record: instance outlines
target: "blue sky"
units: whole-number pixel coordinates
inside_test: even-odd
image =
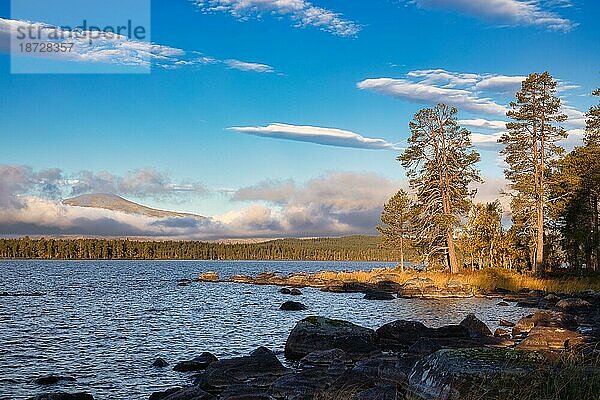
[[[568,0],[527,1],[509,0],[375,0],[371,1],[289,0],[211,0],[207,1],[156,0],[152,2],[151,43],[179,51],[166,60],[152,59],[150,74],[11,74],[11,56],[6,49],[13,25],[25,21],[61,25],[59,9],[53,21],[41,21],[39,14],[13,16],[5,0],[0,8],[0,72],[0,106],[1,164],[23,168],[33,175],[52,168],[58,169],[56,198],[113,187],[125,197],[153,206],[216,216],[227,222],[244,209],[259,207],[278,216],[320,201],[299,195],[324,182],[348,186],[362,179],[348,179],[348,174],[380,178],[387,191],[370,200],[374,204],[355,206],[351,211],[373,215],[387,192],[404,184],[404,172],[395,158],[409,134],[407,124],[416,110],[446,98],[460,109],[459,118],[475,133],[474,140],[482,155],[480,167],[489,184],[481,193],[493,197],[501,183],[502,169],[494,139],[502,130],[503,112],[522,76],[547,70],[560,81],[560,93],[571,117],[569,147],[578,142],[583,125],[581,113],[596,101],[589,94],[600,82],[600,6],[596,1]],[[114,58],[96,58],[92,47],[83,59],[43,60],[44,65],[94,63],[102,72],[139,67],[115,51]],[[128,191],[118,184],[142,171],[154,186]],[[271,191],[291,185],[297,190],[286,199],[273,200]],[[10,196],[40,194],[39,179],[35,188],[26,185]],[[328,202],[318,214],[344,211],[335,202]],[[280,233],[309,233],[283,224]],[[251,197],[240,196],[241,191],[262,188]],[[346,232],[362,231],[350,223]],[[40,61],[22,55],[24,63]],[[335,195],[343,198],[347,186]]]

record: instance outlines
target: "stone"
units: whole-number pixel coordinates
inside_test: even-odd
[[[216,398],[212,395],[204,391],[200,388],[196,386],[189,386],[182,388],[177,388],[169,389],[165,391],[161,392],[155,392],[150,396],[149,400],[212,400]]]
[[[430,336],[430,329],[420,322],[416,321],[398,320],[384,325],[377,329],[376,332],[379,339],[379,343],[382,348],[388,350],[402,350],[407,348],[418,341],[421,337]]]
[[[81,392],[75,393],[57,392],[52,393],[43,393],[29,398],[28,400],[94,400],[94,397],[90,394]]]
[[[320,393],[332,384],[336,380],[337,376],[333,376],[326,373],[320,368],[309,368],[300,370],[295,373],[281,376],[273,382],[268,392],[271,398],[281,399],[306,400],[313,400],[316,393]]]
[[[427,294],[431,294],[437,291],[438,289],[434,282],[428,278],[424,278],[416,277],[410,279],[403,284],[401,288],[398,292],[398,297],[422,297]]]
[[[73,382],[77,380],[74,377],[66,376],[55,375],[51,374],[52,375],[48,375],[37,378],[34,382],[39,385],[52,385],[56,384],[60,382]]]
[[[516,347],[516,349],[523,350],[556,350],[567,349],[573,346],[581,345],[586,342],[586,337],[576,332],[561,328],[541,326],[534,326],[529,332],[526,338],[521,341]]]
[[[414,365],[421,358],[421,355],[399,355],[383,353],[371,358],[357,361],[355,365],[352,369],[356,372],[369,377],[377,381],[382,381],[391,382],[400,386],[405,386],[408,381],[408,376]]]
[[[514,338],[520,337],[529,332],[533,328],[537,326],[550,327],[555,327],[572,330],[577,328],[578,324],[574,316],[560,311],[543,310],[539,310],[532,314],[527,316],[518,321],[513,327],[512,332]]]
[[[364,299],[369,300],[391,300],[395,299],[394,295],[388,292],[382,291],[369,291],[365,294]]]
[[[331,366],[334,362],[339,361],[345,364],[350,365],[352,362],[352,358],[344,351],[340,349],[332,349],[328,350],[320,350],[312,352],[301,359],[300,359],[299,363],[300,367],[304,368],[309,367],[320,367],[327,368]]]
[[[217,357],[212,354],[208,352],[205,352],[189,361],[182,361],[178,363],[174,366],[173,370],[180,372],[190,372],[203,370],[207,368],[211,364],[218,361]]]
[[[504,319],[500,319],[499,321],[499,325],[503,327],[513,327],[515,324],[512,322]]]
[[[245,383],[252,379],[259,378],[271,382],[281,375],[289,372],[281,363],[273,352],[263,347],[259,347],[247,356],[221,360],[211,363],[199,377],[195,383],[207,392],[216,393],[222,392],[225,388],[232,385]]]
[[[504,302],[506,301],[502,301],[496,304],[499,306],[505,307],[510,305],[508,304],[510,303]]]
[[[281,310],[288,311],[297,311],[306,310],[307,308],[305,305],[299,302],[291,301],[286,301],[281,305],[279,309]]]
[[[212,271],[208,271],[208,272],[203,273],[198,276],[197,281],[202,282],[218,282],[220,281],[220,277],[218,273]]]
[[[442,348],[438,342],[431,338],[423,337],[413,344],[408,348],[408,353],[412,354],[427,355],[434,353]]]
[[[501,328],[497,328],[494,333],[494,337],[503,338],[509,338],[511,337],[511,333],[507,330]]]
[[[290,295],[298,296],[303,294],[302,293],[299,289],[295,288],[292,288],[290,291]]]
[[[556,303],[556,307],[567,310],[572,309],[583,309],[591,307],[591,303],[585,300],[577,298],[566,298],[568,299],[563,299],[559,301]]]
[[[377,350],[377,336],[373,330],[356,325],[346,321],[329,319],[324,317],[314,317],[308,317],[298,322],[291,332],[285,344],[285,357],[291,359],[299,359],[316,350],[340,349],[350,354],[357,355],[370,353]]]
[[[478,349],[443,349],[436,352],[416,363],[409,376],[408,391],[425,400],[445,400],[465,398],[475,387],[479,387],[483,381],[500,376],[512,376],[524,379],[533,369],[537,361],[525,352],[519,352],[507,349],[476,348]]]
[[[287,294],[287,295],[291,294],[291,290],[287,288],[282,288],[278,291],[282,294]]]
[[[492,336],[492,333],[485,323],[480,320],[473,314],[469,314],[461,321],[459,325],[464,327],[468,330],[470,338],[476,338],[484,336]]]
[[[160,357],[157,357],[155,361],[153,362],[152,366],[159,368],[163,368],[169,365],[169,364],[167,361]]]

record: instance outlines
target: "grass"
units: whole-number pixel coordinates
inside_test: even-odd
[[[480,291],[490,291],[496,289],[504,289],[516,292],[523,289],[560,293],[574,293],[589,290],[600,291],[600,275],[581,277],[569,276],[541,278],[528,274],[524,274],[504,269],[495,268],[476,271],[468,271],[463,273],[451,275],[445,272],[427,272],[407,271],[403,272],[396,270],[379,268],[368,271],[338,272],[331,272],[327,271],[315,273],[312,277],[323,281],[359,282],[364,283],[376,280],[388,280],[402,284],[411,279],[417,277],[430,279],[439,287],[445,287],[448,283],[469,285]]]

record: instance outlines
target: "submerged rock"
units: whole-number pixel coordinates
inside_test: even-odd
[[[159,357],[153,362],[152,366],[159,368],[163,368],[169,365],[169,363],[161,357]]]
[[[286,301],[281,305],[279,309],[281,310],[288,311],[297,311],[306,310],[307,308],[305,305],[299,302],[291,301]]]
[[[52,385],[61,382],[72,382],[77,380],[73,377],[68,376],[52,375],[48,375],[37,378],[34,382],[39,385]]]
[[[189,361],[182,361],[178,363],[174,366],[173,370],[180,372],[188,372],[204,370],[211,364],[219,360],[211,353],[205,352]]]

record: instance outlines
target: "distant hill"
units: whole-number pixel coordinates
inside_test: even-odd
[[[87,194],[63,200],[63,204],[71,206],[94,208],[104,209],[123,212],[128,214],[141,215],[156,218],[185,217],[189,217],[199,219],[203,219],[207,217],[194,214],[175,212],[156,209],[144,206],[125,199],[117,195],[111,194]]]

